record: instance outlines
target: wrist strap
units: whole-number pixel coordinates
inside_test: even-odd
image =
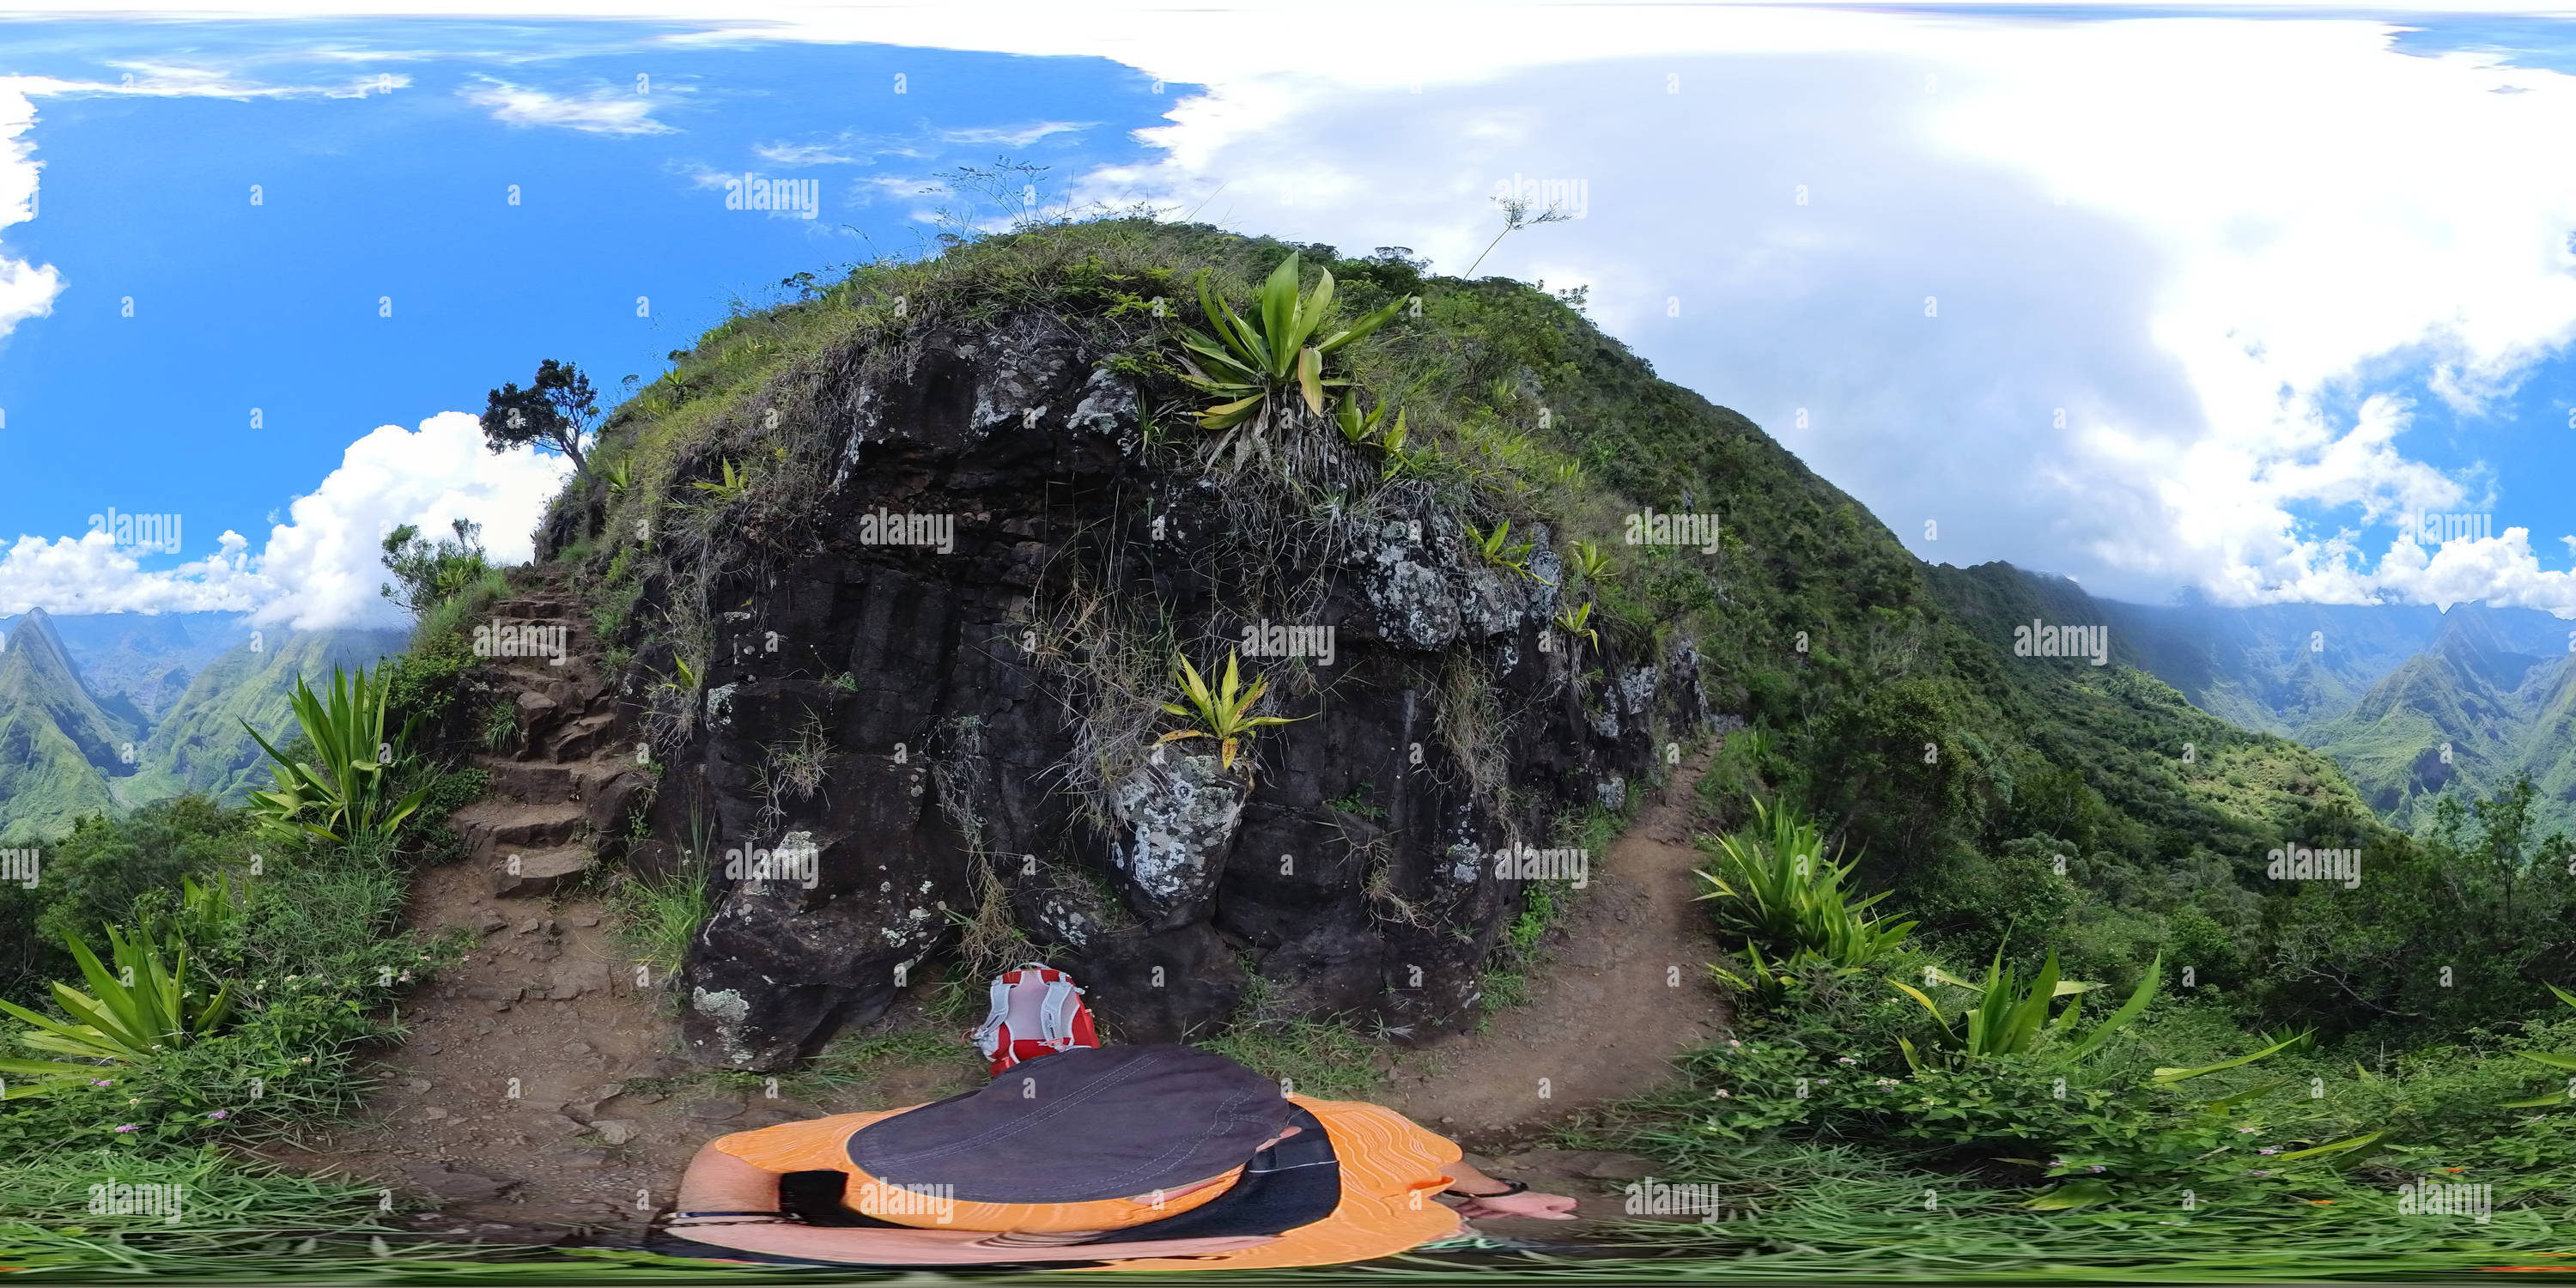
[[[1509,1188],[1490,1194],[1470,1194],[1453,1189],[1444,1191],[1446,1195],[1471,1199],[1487,1199],[1507,1196],[1526,1192],[1529,1188],[1527,1183],[1518,1179],[1492,1178],[1500,1181]]]

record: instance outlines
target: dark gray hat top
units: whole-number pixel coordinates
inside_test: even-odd
[[[1285,1129],[1292,1108],[1277,1084],[1221,1055],[1177,1044],[1072,1049],[1021,1063],[981,1090],[904,1112],[856,1131],[845,1146],[852,1163],[880,1183],[917,1189],[932,1186],[956,1201],[1022,1203],[1084,1202],[1137,1196],[1200,1182],[1248,1162],[1262,1143]]]

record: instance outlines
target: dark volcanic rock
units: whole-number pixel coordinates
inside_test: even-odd
[[[894,351],[836,353],[768,391],[811,474],[808,514],[727,524],[705,569],[712,643],[636,852],[657,862],[691,852],[692,811],[715,832],[717,910],[687,959],[685,1035],[694,1058],[729,1067],[776,1070],[884,1009],[962,917],[1005,912],[1059,964],[1078,972],[1103,1023],[1130,1041],[1204,1035],[1236,1008],[1256,974],[1279,1005],[1310,1014],[1371,1012],[1427,1036],[1470,1015],[1481,964],[1520,901],[1493,859],[1513,844],[1546,846],[1559,813],[1618,798],[1706,716],[1694,653],[1640,657],[1552,632],[1559,561],[1540,529],[1527,575],[1484,561],[1462,519],[1417,484],[1376,485],[1373,461],[1345,474],[1350,502],[1262,504],[1256,484],[1212,479],[1185,454],[1145,449],[1137,394],[1074,329],[1035,312],[984,328],[931,326]],[[1258,732],[1230,768],[1206,738],[1164,745],[1167,654],[1146,655],[1134,641],[1173,638],[1214,683],[1230,649],[1275,624],[1332,629],[1331,651],[1290,658],[1246,648],[1243,665],[1270,681],[1262,711],[1299,718]],[[640,639],[626,685],[638,694],[674,672],[670,643]],[[643,621],[689,602],[684,568],[647,579]],[[590,822],[608,832],[629,792],[613,785]],[[770,449],[750,443],[712,448],[696,469]],[[1344,449],[1326,427],[1318,431],[1327,467]]]

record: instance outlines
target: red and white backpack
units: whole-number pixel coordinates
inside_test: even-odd
[[[990,987],[990,1007],[984,1021],[970,1036],[996,1076],[1019,1063],[1075,1047],[1099,1047],[1092,1017],[1081,998],[1084,991],[1064,972],[1031,962],[996,977]]]

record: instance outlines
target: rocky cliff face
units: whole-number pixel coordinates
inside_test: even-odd
[[[811,482],[803,519],[788,527],[717,527],[698,564],[649,581],[638,617],[704,621],[693,691],[663,682],[686,643],[649,643],[636,654],[627,689],[668,762],[650,821],[653,852],[681,852],[711,830],[720,899],[683,979],[689,1047],[710,1064],[773,1070],[882,1010],[964,919],[1009,924],[1085,982],[1101,1018],[1127,1040],[1172,1040],[1219,1024],[1261,979],[1273,1003],[1309,1014],[1365,1013],[1425,1035],[1471,1014],[1480,966],[1518,905],[1521,874],[1573,876],[1566,857],[1543,854],[1563,813],[1618,802],[1706,720],[1699,661],[1685,642],[1639,657],[1556,627],[1558,559],[1540,530],[1525,573],[1486,560],[1459,515],[1420,482],[1378,483],[1376,464],[1309,423],[1305,473],[1207,467],[1187,450],[1161,447],[1133,386],[1079,330],[1031,312],[979,328],[947,323],[892,349],[837,354],[756,400],[743,418],[796,436]],[[1211,739],[1157,740],[1193,722],[1164,713],[1175,653],[1218,684],[1229,651],[1270,685],[1259,710],[1294,722],[1258,730],[1230,765]]]

